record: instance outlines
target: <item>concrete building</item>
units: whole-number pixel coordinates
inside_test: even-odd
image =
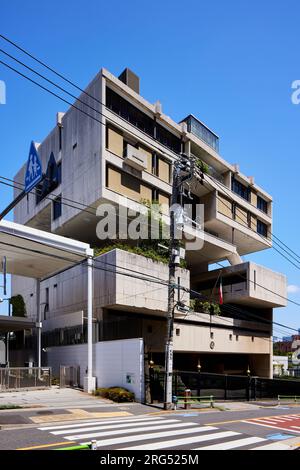
[[[72,107],[65,113],[58,113],[56,125],[42,143],[36,144],[47,177],[36,193],[30,195],[17,206],[14,216],[16,222],[77,239],[101,248],[103,242],[98,238],[96,229],[100,219],[95,212],[101,203],[114,203],[119,215],[125,208],[137,211],[143,210],[145,201],[157,201],[161,204],[164,220],[168,222],[168,209],[172,188],[172,166],[181,151],[200,160],[205,167],[204,185],[195,179],[186,184],[186,193],[180,202],[189,202],[193,210],[197,204],[204,204],[204,220],[199,234],[191,224],[185,223],[183,232],[186,241],[191,233],[203,241],[201,248],[186,250],[186,267],[177,270],[178,284],[188,289],[178,291],[178,300],[189,306],[191,288],[204,294],[212,301],[217,301],[216,292],[219,283],[222,278],[224,303],[220,315],[211,315],[203,308],[196,312],[184,313],[176,308],[174,330],[174,367],[183,370],[196,370],[200,361],[202,371],[245,374],[249,366],[253,375],[272,376],[272,328],[273,308],[286,306],[286,277],[251,262],[244,262],[241,256],[272,247],[272,197],[254,182],[254,178],[242,175],[237,164],[230,164],[219,154],[219,137],[192,114],[178,123],[163,113],[161,102],[149,103],[140,94],[138,77],[127,68],[118,78],[102,68],[74,105],[93,117],[88,116]],[[156,364],[164,364],[164,340],[166,332],[167,290],[165,285],[128,276],[135,272],[144,277],[168,281],[168,265],[137,254],[117,248],[96,257],[95,265],[94,298],[94,341],[144,337],[145,347]],[[41,292],[41,304],[44,331],[43,338],[45,349],[52,346],[74,344],[85,341],[85,309],[84,272],[80,265],[43,281]],[[21,294],[25,299],[28,315],[33,317],[37,316],[34,283],[14,275],[12,283],[13,295]],[[220,261],[229,261],[229,267],[210,270],[210,265]],[[16,181],[23,183],[25,169],[24,165],[16,175]]]

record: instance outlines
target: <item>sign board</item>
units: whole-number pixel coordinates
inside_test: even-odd
[[[42,179],[43,175],[42,174],[42,167],[41,163],[40,158],[36,149],[34,142],[31,142],[30,150],[28,159],[27,164],[25,176],[25,193],[29,193]]]

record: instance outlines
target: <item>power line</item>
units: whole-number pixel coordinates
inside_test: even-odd
[[[207,175],[230,199],[232,198],[231,194],[227,192],[223,186],[216,180],[211,177],[211,176],[207,174]],[[282,253],[271,244],[269,244],[269,247],[274,249],[276,251],[288,261],[298,269],[300,269],[300,267],[295,264]],[[292,255],[290,255],[288,251],[283,248],[280,244],[273,240],[274,243],[282,250],[289,254],[289,255],[292,259],[298,263],[298,259],[297,261]],[[299,255],[298,255],[285,244],[276,236],[271,232],[272,237],[274,237],[278,240],[285,246],[294,254],[300,259]],[[266,241],[266,237],[255,231],[250,227],[248,227],[249,229],[258,235],[265,241]],[[227,208],[231,209],[231,205],[227,205],[224,201],[216,196],[220,202],[222,202]],[[236,213],[236,217],[242,221],[244,223],[245,221],[237,214]]]
[[[115,267],[117,266],[113,264],[105,261],[106,262],[100,261],[102,260],[94,259],[95,262]],[[4,184],[4,185],[18,189],[20,189],[11,184],[0,181],[0,184]],[[46,196],[45,199],[49,199],[51,201],[55,201],[55,200],[57,196]],[[144,273],[138,272],[140,271],[129,269],[131,268],[126,268],[129,271],[139,274],[144,275]],[[158,280],[162,282],[164,282],[164,280],[152,275],[147,275],[151,278],[157,279]],[[78,209],[70,204],[62,202],[62,204],[72,208]],[[90,214],[95,215],[95,214],[87,210],[81,209],[84,212],[86,212]],[[34,190],[34,189],[30,191],[31,194]],[[126,269],[122,267],[121,267],[118,268],[122,269]],[[1,175],[0,178],[4,178]],[[17,184],[21,185],[20,183]]]
[[[33,69],[6,52],[0,48],[0,51],[8,56],[37,75],[61,90],[62,91],[89,108],[103,116],[109,119],[109,118],[98,110],[92,107],[87,103],[83,102],[83,101],[43,75],[37,72]],[[83,90],[72,82],[64,77],[53,69],[41,61],[37,59],[22,48],[17,45],[7,38],[2,35],[0,35],[3,39],[9,42],[26,54],[38,62],[69,83],[70,83],[88,96],[94,99],[99,103],[106,107],[106,105],[102,102]],[[4,65],[38,86],[47,91],[56,97],[62,100],[79,111],[84,113],[89,117],[96,120],[96,121],[105,126],[105,123],[100,121],[63,98],[44,87],[37,82],[33,80],[28,77],[2,61],[0,62]],[[289,262],[298,269],[300,268],[282,253],[278,249],[271,245],[269,245]],[[292,250],[274,234],[271,235],[279,241],[283,245],[300,259],[300,256],[298,255]],[[280,249],[284,251],[292,258],[288,251],[279,244],[275,242]],[[224,189],[224,188],[219,185],[217,181],[213,180],[225,193],[231,197]],[[258,233],[258,235],[262,237],[262,235],[255,231],[250,228],[253,232]],[[121,125],[120,127],[124,129]]]
[[[160,284],[164,283],[164,287],[167,287],[169,285],[168,281],[157,280],[139,276],[136,276],[115,270],[111,270],[96,266],[94,266],[94,270],[95,269],[116,274],[124,275],[133,278],[144,281],[149,282]],[[78,265],[86,262],[85,260],[81,261],[75,260],[61,256],[43,252],[39,250],[22,247],[18,249],[21,250],[54,258],[74,263],[74,267]],[[258,318],[262,320],[259,316],[227,304],[225,306],[229,313],[235,312],[236,311],[245,315],[246,314]],[[299,331],[295,329],[286,325],[271,321],[272,320],[263,319],[263,322],[269,323],[280,326],[292,331]],[[203,298],[207,297],[201,293],[192,289],[186,289],[181,286],[176,284],[175,287],[183,289],[185,291],[199,295]],[[13,252],[18,253],[14,244],[7,243],[5,242],[1,242],[2,245],[7,246],[14,249],[9,251]],[[116,268],[120,269],[120,266],[114,265]],[[126,267],[121,269],[127,269]]]
[[[44,90],[50,93],[59,99],[60,99],[66,103],[73,107],[79,111],[84,113],[84,114],[100,123],[100,124],[105,125],[105,123],[103,123],[97,119],[93,116],[87,113],[74,105],[55,93],[54,93],[48,89],[37,82],[28,77],[12,67],[2,61],[0,61],[2,64],[14,71],[20,75],[24,78],[30,81],[38,86]],[[283,256],[290,262],[292,262],[287,258],[279,251],[273,247],[277,252]],[[6,38],[2,35],[0,35],[4,40],[8,39]],[[28,53],[21,48],[19,49],[21,50],[26,53]],[[300,306],[300,304],[293,302],[297,305],[298,305]],[[41,62],[39,62],[43,64],[41,65],[47,66]],[[84,103],[85,105],[90,107],[90,106]],[[75,209],[79,210],[79,207]],[[9,42],[13,44],[10,40]],[[298,266],[294,265],[295,266],[298,268]],[[292,302],[291,300],[287,299],[288,300]],[[88,96],[92,97],[91,95]],[[17,47],[19,48],[20,47],[16,46]],[[57,86],[56,83],[55,86]],[[265,288],[262,286],[261,286],[261,287]]]
[[[281,298],[300,307],[300,303],[288,298],[281,295],[256,282],[255,284],[265,290],[276,295]],[[242,275],[243,274],[237,273],[243,280],[247,280],[247,278]],[[0,181],[0,184],[4,184],[8,186],[14,187],[14,186],[4,182]],[[50,196],[49,196],[46,198],[52,201],[57,197],[55,196],[54,195],[52,199]],[[226,267],[219,262],[216,262],[220,267],[224,268]],[[71,205],[66,203],[64,203],[62,202],[62,204],[72,207],[75,207]],[[250,279],[249,278],[249,282],[253,283],[255,282]],[[198,254],[201,256],[202,256],[200,253]],[[86,212],[90,213],[89,211]],[[132,270],[135,272],[137,271]],[[2,178],[1,175],[0,178]],[[19,185],[21,184],[19,183],[18,183]],[[21,188],[16,188],[19,189]]]

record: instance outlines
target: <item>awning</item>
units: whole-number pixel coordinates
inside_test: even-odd
[[[7,273],[22,276],[40,279],[47,277],[86,259],[89,256],[93,256],[93,252],[89,244],[83,243],[78,241],[11,222],[3,220],[0,223],[0,259],[5,256],[7,260]]]

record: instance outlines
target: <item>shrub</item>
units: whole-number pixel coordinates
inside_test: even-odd
[[[94,395],[109,399],[116,402],[132,402],[135,400],[135,396],[133,392],[131,392],[124,388],[120,387],[111,387],[109,388],[99,388],[95,390]]]
[[[27,313],[26,310],[26,306],[23,298],[22,295],[15,295],[17,296],[12,296],[10,299],[10,303],[12,306],[12,316],[26,317]]]

